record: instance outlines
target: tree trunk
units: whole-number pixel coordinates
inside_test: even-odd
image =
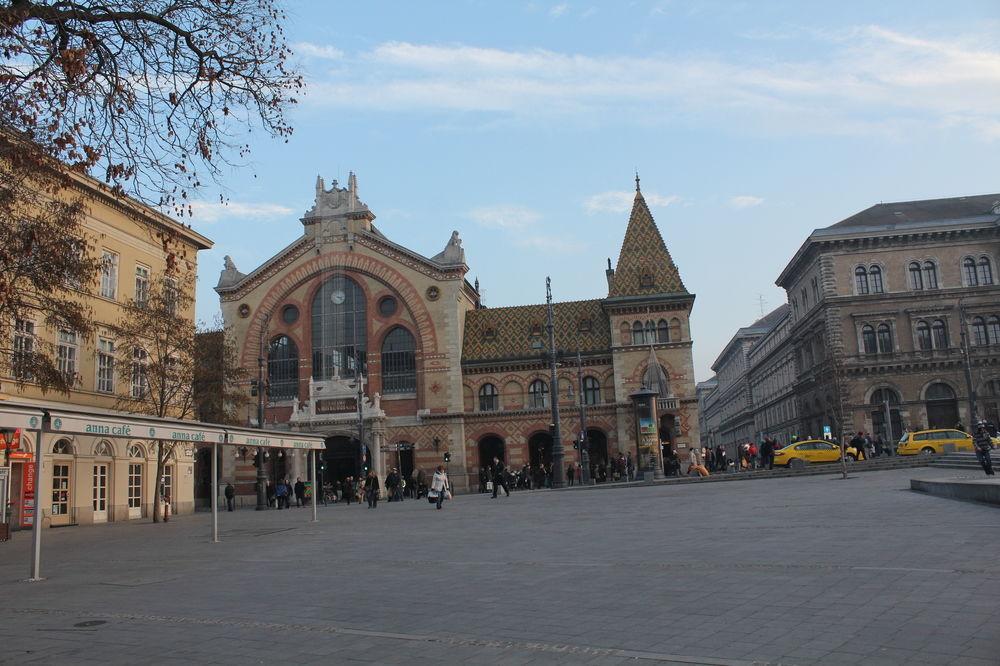
[[[164,446],[163,442],[159,440],[156,443],[157,458],[154,491],[153,523],[158,523],[162,521],[161,485],[165,467]]]

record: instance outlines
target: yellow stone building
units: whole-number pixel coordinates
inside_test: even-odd
[[[469,284],[464,252],[457,230],[440,253],[428,257],[396,244],[374,225],[375,215],[359,197],[356,178],[352,173],[345,188],[317,181],[314,206],[302,216],[303,235],[246,275],[228,257],[217,286],[225,321],[235,337],[244,366],[255,378],[261,370],[265,384],[267,425],[323,435],[327,440],[325,479],[331,482],[356,473],[360,465],[373,466],[381,476],[396,466],[407,476],[417,467],[428,472],[448,456],[450,476],[460,490],[478,486],[480,469],[497,456],[512,468],[551,463],[553,444],[549,429],[551,399],[560,401],[565,465],[579,461],[573,442],[579,435],[580,401],[584,404],[592,465],[637,452],[632,392],[654,384],[659,394],[657,431],[663,444],[677,449],[682,459],[699,438],[689,319],[695,296],[687,291],[638,187],[616,268],[608,261],[608,295],[590,300],[555,304],[555,344],[561,356],[556,391],[549,386],[545,305],[486,308],[481,303],[478,284]],[[271,479],[304,473],[303,458],[272,458],[267,469]],[[247,463],[225,459],[222,475],[250,482],[254,472]],[[363,423],[363,446],[358,445],[359,415]]]
[[[96,256],[102,258],[102,268],[91,284],[82,286],[79,293],[91,310],[96,329],[92,339],[84,339],[72,331],[46,329],[42,316],[16,323],[12,350],[31,351],[32,342],[23,333],[26,328],[54,345],[60,371],[73,375],[73,388],[68,395],[50,391],[46,393],[30,381],[19,387],[11,376],[0,376],[0,399],[33,406],[68,405],[89,407],[93,413],[113,415],[119,396],[137,389],[123,382],[115,364],[132,363],[132,345],[115,340],[109,326],[121,320],[126,305],[145,298],[152,282],[168,277],[167,256],[160,233],[171,237],[171,250],[179,257],[184,271],[196,274],[198,251],[210,248],[213,242],[188,227],[133,200],[111,196],[99,182],[84,176],[74,176],[72,196],[81,196],[86,203],[84,230]],[[37,447],[28,432],[19,433],[20,447],[10,458],[11,474],[10,502],[13,527],[26,527],[31,519],[24,503],[37,496],[45,526],[89,524],[151,517],[156,488],[156,459],[154,443],[140,439],[46,433],[42,435],[43,478],[34,480],[33,465],[28,464]],[[193,448],[181,445],[168,461],[163,482],[176,513],[193,512]],[[194,282],[179,281],[179,288],[191,290],[186,316],[194,320]]]

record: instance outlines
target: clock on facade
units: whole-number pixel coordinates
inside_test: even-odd
[[[343,304],[346,298],[345,292],[341,289],[335,289],[331,295],[331,299],[334,304],[339,305]]]

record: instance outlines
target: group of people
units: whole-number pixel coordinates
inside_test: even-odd
[[[885,455],[890,456],[894,455],[895,451],[892,445],[887,446],[885,442],[880,434],[873,437],[870,433],[860,431],[849,441],[849,446],[855,449],[854,456],[855,460],[868,460]]]
[[[496,455],[490,464],[480,468],[478,476],[480,494],[495,493],[502,488],[509,494],[509,490],[551,488],[553,484],[553,465],[545,463],[535,465],[525,464],[520,470],[508,468]],[[620,453],[609,461],[601,460],[590,463],[590,479],[597,483],[616,481],[634,480],[635,469],[631,453],[626,454]],[[583,482],[583,468],[579,462],[571,462],[566,465],[565,474],[566,485],[572,486]]]
[[[293,496],[297,507],[303,507],[307,505],[307,501],[311,496],[311,488],[306,485],[299,476],[293,485],[287,477],[281,479],[275,484],[269,482],[266,487],[266,494],[268,505],[272,507],[276,505],[278,509],[290,509]]]

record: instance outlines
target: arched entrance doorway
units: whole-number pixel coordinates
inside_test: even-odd
[[[955,428],[959,421],[958,403],[954,390],[948,385],[942,382],[937,382],[930,385],[926,390],[925,395],[928,424],[928,429],[942,429]]]
[[[530,437],[528,442],[529,452],[529,459],[531,467],[538,467],[542,465],[551,466],[552,461],[553,443],[552,436],[547,432],[537,432]]]
[[[394,447],[395,459],[388,464],[398,468],[402,478],[408,481],[414,469],[414,444],[406,442],[400,442]]]
[[[598,480],[597,470],[603,466],[605,470],[609,459],[608,442],[606,434],[602,430],[595,428],[587,428],[587,435],[589,443],[590,479]]]
[[[895,390],[888,388],[882,388],[874,391],[869,402],[871,407],[872,429],[874,433],[883,437],[884,442],[888,444],[898,441],[903,432],[902,421],[899,408],[900,400]],[[887,413],[889,417],[887,429]]]
[[[494,435],[487,435],[480,439],[478,446],[480,467],[485,467],[489,468],[493,463],[494,456],[501,461],[506,461],[505,442],[501,437]]]
[[[660,418],[658,433],[659,441],[661,446],[660,455],[660,462],[665,474],[670,474],[674,471],[668,463],[670,458],[669,454],[671,450],[675,448],[676,416],[672,414],[662,414]]]
[[[359,465],[357,440],[344,436],[335,436],[326,439],[326,448],[323,453],[323,463],[325,467],[322,475],[324,483],[332,483],[336,480],[342,480],[348,476],[358,477],[362,475]],[[366,458],[369,464],[372,459],[370,450],[365,446]]]

